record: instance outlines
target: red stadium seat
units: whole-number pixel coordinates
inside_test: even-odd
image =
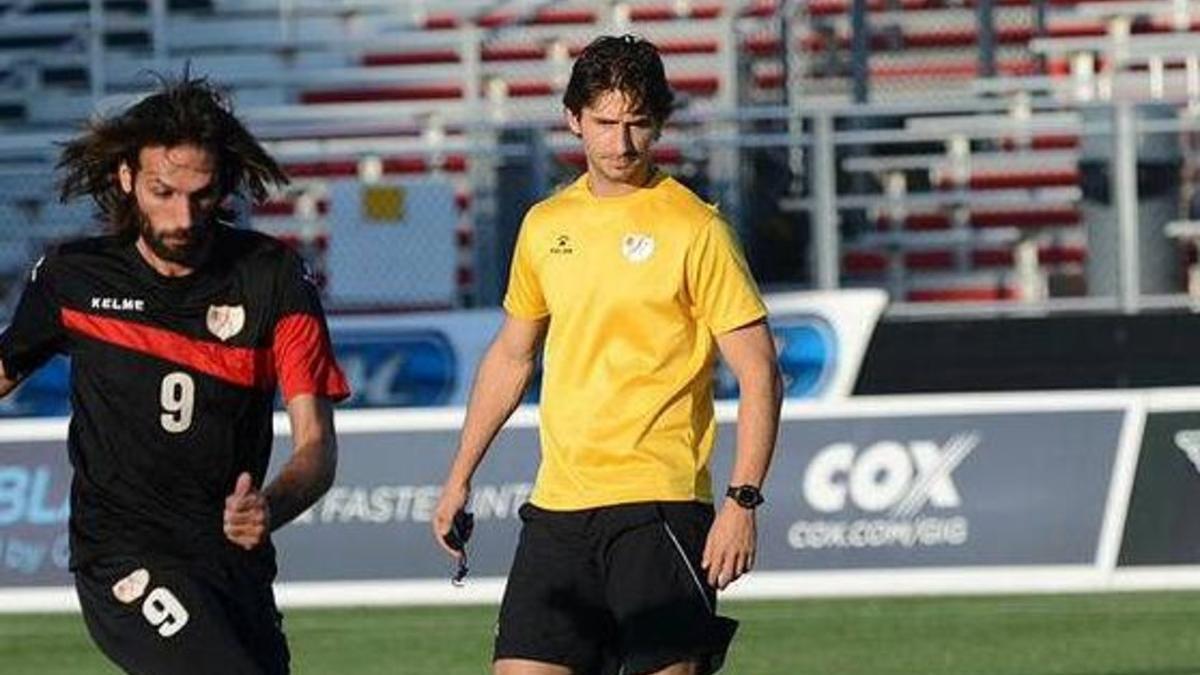
[[[423,22],[423,28],[427,30],[451,30],[460,27],[460,20],[457,14],[446,12],[440,12],[428,15]]]
[[[976,3],[972,0],[961,2],[946,0],[900,0],[898,4],[900,11],[933,11],[964,6],[973,7]],[[832,16],[850,13],[851,0],[814,0],[808,4],[808,13],[813,16]],[[895,6],[891,0],[868,0],[868,11],[873,12],[891,11]],[[1033,6],[1037,0],[994,0],[995,5],[1001,7],[1020,7]],[[1092,0],[1048,0],[1048,4],[1054,6],[1069,6]]]
[[[871,77],[879,79],[902,79],[913,78],[962,79],[976,77],[979,73],[979,64],[977,59],[934,61],[927,64],[913,65],[890,65],[886,64],[872,65],[870,71]],[[1037,74],[1039,67],[1035,58],[1012,58],[999,60],[996,65],[997,73],[1008,76],[1028,76]]]
[[[544,7],[527,16],[512,11],[497,11],[486,14],[475,21],[476,25],[487,28],[498,28],[515,25],[589,25],[597,23],[600,17],[595,10],[587,8],[566,8]],[[668,3],[631,7],[629,17],[633,23],[647,23],[671,21],[680,19],[709,20],[719,17],[726,10],[723,2],[706,2],[680,8]],[[421,26],[427,30],[448,30],[458,28],[466,22],[461,15],[451,12],[438,12],[427,15]],[[768,18],[779,10],[779,2],[775,0],[755,0],[742,9],[741,15],[748,17]]]
[[[906,300],[913,302],[979,302],[1009,300],[1017,298],[1015,289],[1004,286],[985,286],[969,287],[926,288],[909,290],[905,296]]]
[[[363,66],[393,66],[426,65],[456,63],[460,60],[458,52],[453,49],[445,48],[443,49],[429,49],[398,52],[370,53],[363,56],[362,61]]]
[[[808,3],[807,11],[812,16],[828,16],[849,14],[851,6],[851,0],[813,0]],[[908,11],[914,11],[945,8],[946,4],[938,0],[900,0],[898,5],[901,10]],[[867,6],[869,12],[880,12],[892,8],[892,4],[883,0],[868,0]]]
[[[359,165],[357,160],[327,160],[308,162],[292,162],[285,164],[284,169],[290,176],[298,178],[320,178],[353,177],[358,175]],[[426,157],[388,157],[382,160],[384,174],[409,174],[429,172],[435,168]],[[440,167],[444,172],[459,173],[466,170],[467,158],[462,155],[448,155]]]
[[[753,0],[743,11],[744,16],[761,18],[772,16],[779,8],[780,0]]]
[[[895,35],[891,34],[871,33],[870,46],[871,50],[896,49],[900,50],[928,48],[941,49],[949,47],[969,47],[977,44],[979,37],[978,31],[972,27],[965,27],[918,31],[910,31]],[[1033,27],[1023,26],[1008,26],[999,28],[996,32],[997,43],[1002,45],[1023,44],[1029,41],[1034,35]],[[808,51],[822,51],[830,48],[827,36],[816,34],[805,37],[802,41],[802,47]],[[850,49],[850,36],[841,35],[836,38],[837,48]],[[778,40],[773,44],[778,50]]]
[[[703,19],[711,19],[719,17],[722,12],[722,5],[718,3],[696,4],[690,7],[681,15],[675,7],[669,5],[647,6],[638,6],[630,9],[630,19],[635,22],[651,22],[670,21],[680,18]]]
[[[942,249],[934,250],[910,251],[904,254],[904,264],[907,269],[926,271],[952,269],[955,263],[954,251]]]
[[[1072,205],[1052,208],[1025,208],[981,209],[972,211],[970,222],[974,227],[1018,227],[1027,228],[1066,227],[1078,225],[1082,222],[1082,215],[1078,208]]]
[[[1026,228],[1067,227],[1079,225],[1083,220],[1079,208],[1069,205],[1058,207],[1012,207],[971,210],[968,223],[975,228],[1011,227]],[[950,215],[944,212],[919,212],[908,214],[901,225],[907,231],[932,231],[949,229],[952,225]],[[890,229],[894,223],[887,216],[881,215],[876,220],[876,226],[882,230]]]
[[[1053,245],[1039,246],[1038,255],[1039,264],[1043,266],[1052,266],[1066,264],[1083,264],[1087,258],[1087,252],[1085,248],[1077,246]],[[973,251],[971,256],[973,267],[980,268],[1011,267],[1014,263],[1013,250],[1004,248],[990,248]]]
[[[888,266],[888,258],[886,254],[875,251],[847,251],[842,256],[842,267],[844,271],[853,275],[872,275],[884,273]]]
[[[948,177],[944,177],[937,182],[937,187],[944,189],[960,187],[968,187],[974,190],[1075,186],[1079,184],[1080,174],[1078,170],[1018,171],[972,171],[965,185],[958,184]]]
[[[1005,150],[1011,150],[1022,148],[1022,143],[1026,143],[1027,149],[1034,150],[1074,149],[1080,146],[1080,139],[1077,135],[1069,134],[1040,134],[1023,141],[1010,137],[1000,139],[1001,148]]]
[[[300,102],[306,104],[319,104],[340,103],[458,99],[464,95],[462,85],[448,84],[432,84],[344,89],[334,89],[304,92],[300,96]]]
[[[906,272],[915,273],[951,270],[955,265],[955,251],[947,248],[906,251],[901,258]],[[877,276],[888,270],[890,255],[885,251],[859,249],[845,252],[842,257],[843,271],[852,276]],[[1040,265],[1046,267],[1068,264],[1081,264],[1087,261],[1087,251],[1083,246],[1048,244],[1039,247],[1038,260]],[[1012,267],[1015,261],[1012,247],[989,247],[976,249],[970,252],[968,258],[972,269],[991,269]]]
[[[531,16],[523,17],[519,14],[503,11],[486,14],[476,22],[480,27],[493,28],[520,23],[526,25],[584,25],[596,23],[598,16],[594,10],[583,8],[565,8],[546,7],[535,10]]]

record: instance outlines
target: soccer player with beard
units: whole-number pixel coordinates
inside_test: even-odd
[[[60,245],[35,265],[10,325],[0,337],[0,395],[6,395],[56,352],[71,356],[71,417],[68,445],[73,470],[70,525],[71,563],[87,629],[103,653],[130,673],[280,674],[289,672],[289,654],[271,585],[277,568],[270,533],[295,518],[322,495],[333,482],[337,455],[331,403],[349,395],[346,381],[334,359],[318,295],[299,257],[273,238],[227,225],[227,198],[236,193],[261,201],[270,185],[288,182],[281,169],[232,113],[227,100],[205,81],[184,75],[111,119],[96,121],[64,147],[60,163],[63,199],[89,195],[113,232]],[[293,454],[270,484],[263,486],[273,441],[272,418],[277,388],[282,392],[292,430]]]

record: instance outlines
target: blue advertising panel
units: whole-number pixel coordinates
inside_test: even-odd
[[[450,339],[442,330],[402,329],[388,332],[339,331],[333,334],[336,356],[351,385],[352,395],[345,405],[356,408],[399,407],[433,407],[451,404],[459,385],[459,357]]]
[[[0,417],[62,417],[70,414],[69,389],[70,360],[61,356],[56,356],[49,361],[6,398],[0,399]]]
[[[70,474],[63,440],[11,442],[0,445],[0,586],[25,586],[64,585],[70,581],[67,571],[69,552],[67,529]]]

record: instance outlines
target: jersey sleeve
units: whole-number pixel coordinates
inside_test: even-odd
[[[728,224],[714,214],[710,221],[698,231],[688,250],[685,265],[686,283],[697,315],[709,328],[714,335],[719,335],[753,322],[766,316],[766,310],[734,234]]]
[[[279,302],[274,329],[273,354],[277,376],[285,403],[298,395],[312,394],[340,402],[350,395],[349,385],[335,358],[318,292],[302,260],[294,253],[288,252],[281,272]]]
[[[46,258],[42,258],[33,268],[10,323],[0,336],[0,360],[9,379],[22,380],[36,370],[50,358],[64,349],[66,334],[61,321],[61,313]]]
[[[521,226],[518,236],[510,269],[508,287],[503,303],[505,310],[512,316],[523,319],[534,320],[547,316],[549,311],[530,249],[531,229],[529,216]]]

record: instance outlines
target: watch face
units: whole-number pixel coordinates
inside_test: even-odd
[[[763,501],[760,491],[752,486],[745,485],[735,488],[733,497],[738,504],[745,508],[753,508],[761,504]]]

